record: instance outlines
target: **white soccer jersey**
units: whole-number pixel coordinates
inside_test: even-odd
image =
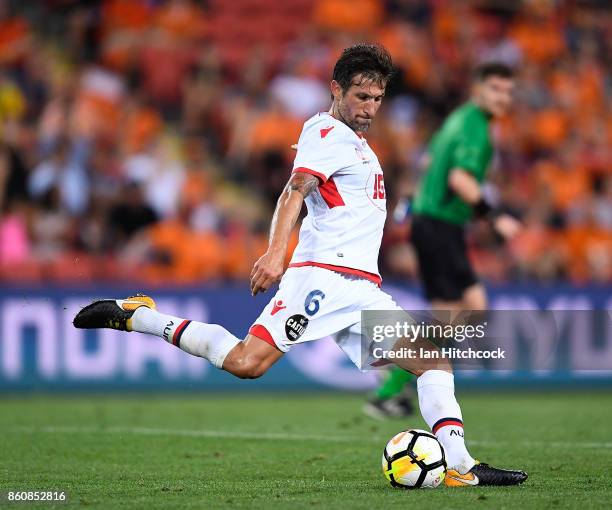
[[[319,113],[306,121],[299,139],[297,153],[294,163],[293,172],[304,172],[317,176],[321,182],[318,189],[305,198],[308,213],[301,226],[298,243],[289,267],[318,266],[343,272],[361,275],[379,283],[378,258],[386,215],[386,199],[382,169],[375,154],[368,145],[366,140],[358,135],[345,124],[326,113]]]

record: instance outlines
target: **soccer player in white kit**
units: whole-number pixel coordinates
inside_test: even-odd
[[[330,88],[334,100],[329,112],[316,114],[305,122],[299,141],[292,174],[278,201],[272,220],[268,251],[255,263],[251,276],[251,293],[256,295],[280,281],[278,290],[242,341],[219,325],[202,323],[164,314],[157,310],[151,297],[139,295],[122,300],[100,300],[82,309],[73,320],[77,328],[109,328],[153,334],[191,354],[208,359],[215,366],[241,378],[258,378],[295,344],[331,336],[356,365],[361,363],[361,310],[401,310],[391,297],[381,290],[377,261],[386,215],[386,198],[382,168],[364,136],[381,105],[386,86],[393,72],[391,57],[380,45],[357,44],[344,50],[335,66]],[[454,396],[454,378],[450,366],[430,368],[404,365],[397,359],[398,364],[416,374],[421,414],[445,449],[449,468],[445,481],[451,486],[497,485],[516,485],[528,477],[523,471],[500,470],[474,460],[465,447],[461,410]],[[286,273],[282,268],[290,235],[304,202],[308,211],[300,230],[299,241]]]

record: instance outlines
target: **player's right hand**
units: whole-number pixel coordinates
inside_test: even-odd
[[[255,263],[251,275],[250,288],[253,296],[260,292],[264,292],[281,279],[283,272],[283,259],[267,252]]]
[[[510,240],[516,236],[522,228],[522,223],[515,218],[507,214],[500,214],[494,221],[494,227],[497,232],[506,240]]]

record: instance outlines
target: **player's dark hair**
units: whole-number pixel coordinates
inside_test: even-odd
[[[394,69],[391,56],[387,50],[382,46],[377,44],[371,44],[359,43],[343,50],[342,54],[336,63],[333,72],[333,79],[339,83],[344,94],[349,89],[356,75],[361,75],[362,79],[371,80],[384,88],[394,73]]]
[[[493,76],[509,79],[515,78],[515,72],[513,68],[506,64],[501,62],[486,62],[478,65],[474,70],[473,75],[474,81],[483,81]]]

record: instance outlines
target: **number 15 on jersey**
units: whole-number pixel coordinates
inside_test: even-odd
[[[386,199],[384,183],[384,178],[383,174],[375,174],[374,185],[373,199]]]

